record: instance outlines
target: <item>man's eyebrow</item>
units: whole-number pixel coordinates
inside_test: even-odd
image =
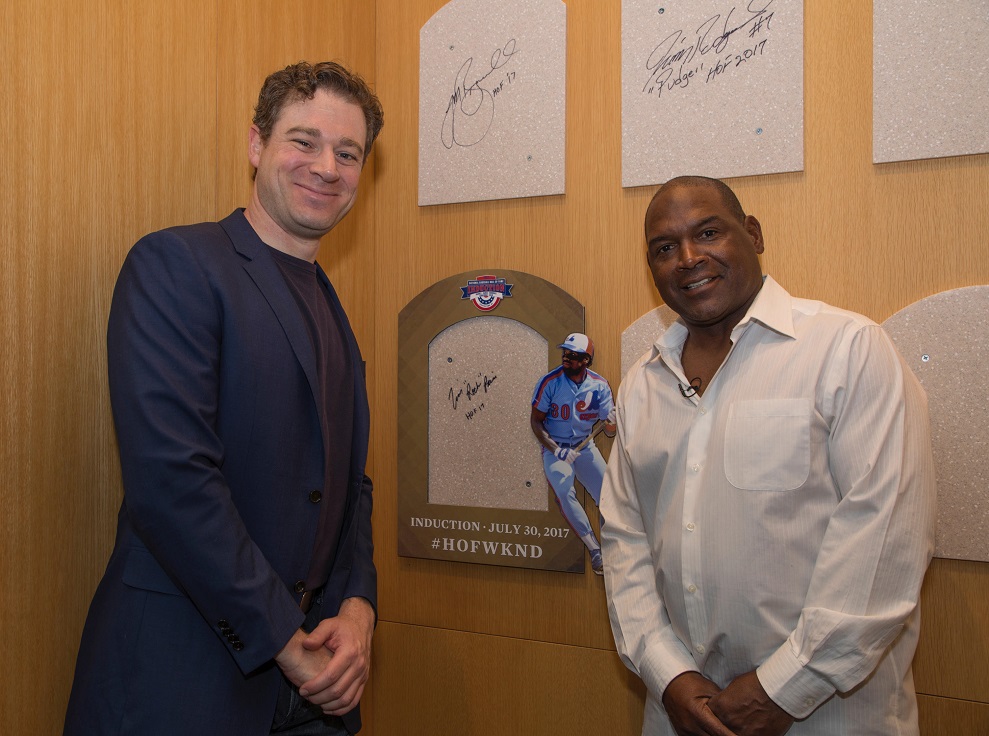
[[[363,159],[364,152],[363,147],[355,141],[347,137],[345,137],[340,140],[341,144],[345,146],[354,148],[360,155]]]
[[[296,126],[287,130],[285,135],[303,133],[313,138],[317,139],[321,138],[322,135],[320,130],[313,128],[308,128],[300,126]]]
[[[691,230],[696,230],[712,224],[722,223],[723,219],[720,215],[711,215],[699,221],[691,226]],[[647,241],[647,246],[650,246],[657,242],[666,240],[672,237],[666,233],[659,233]]]
[[[712,215],[696,223],[695,228],[700,228],[710,224],[721,222],[722,218],[718,215]]]

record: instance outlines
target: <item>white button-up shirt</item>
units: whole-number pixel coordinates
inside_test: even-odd
[[[817,302],[794,298],[767,276],[763,288],[731,336],[732,348],[702,396],[683,397],[679,385],[690,387],[679,360],[688,330],[677,321],[627,375],[618,393],[618,434],[602,492],[602,540],[610,617],[619,655],[648,687],[644,734],[674,734],[660,703],[667,684],[684,671],[696,670],[722,687],[753,668],[769,696],[798,720],[791,735],[917,734],[917,715],[910,665],[917,643],[919,589],[932,552],[935,487],[924,392],[881,328],[867,318]]]

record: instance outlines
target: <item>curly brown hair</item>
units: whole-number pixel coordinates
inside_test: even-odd
[[[328,90],[357,105],[362,109],[366,124],[366,143],[364,153],[365,162],[383,125],[383,112],[380,102],[363,78],[335,62],[321,62],[316,64],[300,61],[268,76],[263,84],[254,113],[253,122],[259,130],[262,142],[267,142],[284,105],[298,101],[312,99],[318,89]]]

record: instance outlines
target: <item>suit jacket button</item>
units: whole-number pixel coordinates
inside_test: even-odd
[[[309,495],[309,499],[313,504],[317,504],[321,501],[322,497],[321,491],[316,490],[312,490]]]
[[[229,623],[224,619],[222,619],[218,621],[217,625],[220,629],[225,628],[229,627]]]
[[[232,634],[233,633],[233,629],[228,626],[224,627],[223,626],[220,630],[221,635],[228,636]]]
[[[243,650],[244,646],[243,642],[237,641],[237,642],[231,644],[232,648],[236,651],[239,651]]]
[[[300,580],[294,584],[294,589],[296,593],[301,593],[305,592],[306,586],[304,581]]]

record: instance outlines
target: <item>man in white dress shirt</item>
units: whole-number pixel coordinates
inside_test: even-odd
[[[761,270],[758,256],[765,250],[761,227],[724,183],[700,177],[681,177],[664,184],[650,203],[645,220],[647,260],[660,296],[680,317],[630,371],[618,393],[618,431],[602,493],[602,538],[609,612],[619,655],[648,688],[643,734],[778,735],[915,735],[919,732],[911,662],[917,644],[920,588],[933,548],[934,479],[925,395],[881,328],[867,318],[814,301],[794,298]]]

